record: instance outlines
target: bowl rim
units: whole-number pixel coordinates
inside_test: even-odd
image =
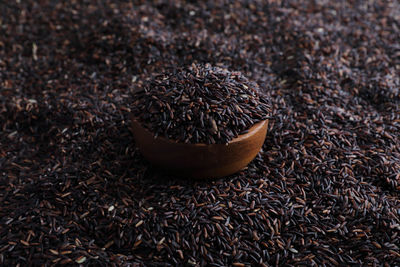
[[[154,140],[157,140],[172,144],[176,144],[183,145],[198,147],[205,147],[218,145],[219,146],[228,146],[226,145],[237,143],[249,138],[250,138],[263,128],[266,123],[268,126],[268,119],[262,120],[257,122],[248,129],[247,132],[236,137],[231,140],[226,144],[216,144],[194,143],[196,144],[179,142],[175,140],[166,138],[162,136],[160,136],[154,137],[154,134],[149,130],[142,125],[137,118],[132,115],[131,120],[135,123],[137,127],[139,127],[148,134],[152,136]],[[131,131],[134,131],[133,127]]]

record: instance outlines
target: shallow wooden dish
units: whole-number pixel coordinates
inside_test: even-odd
[[[268,120],[262,121],[257,123],[249,129],[248,133],[239,136],[228,143],[228,145],[222,144],[191,144],[179,143],[175,141],[161,137],[154,138],[153,134],[142,126],[135,118],[132,118],[132,130],[137,146],[145,158],[154,165],[170,173],[187,178],[218,178],[232,174],[246,167],[249,162],[253,160],[260,150],[264,142],[266,136],[268,125]]]

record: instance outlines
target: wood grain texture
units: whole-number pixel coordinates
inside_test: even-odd
[[[132,117],[132,131],[137,145],[143,156],[152,164],[169,172],[182,177],[191,178],[216,178],[226,176],[234,173],[244,168],[252,160],[253,160],[260,150],[264,142],[266,136],[268,125],[268,120],[263,121],[256,124],[249,129],[248,133],[241,135],[229,142],[228,145],[222,144],[193,144],[177,143],[176,141],[160,137],[154,138],[153,134],[134,119]]]

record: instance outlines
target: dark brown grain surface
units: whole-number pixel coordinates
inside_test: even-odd
[[[135,93],[132,94],[132,114],[141,125],[153,133],[155,137],[159,136],[182,143],[202,144],[227,144],[233,139],[244,133],[248,132],[249,128],[258,122],[265,120],[270,116],[271,110],[268,99],[255,82],[250,81],[239,72],[232,71],[207,64],[194,64],[181,68],[172,68],[161,74],[154,75],[142,85],[133,85]]]
[[[0,1],[0,265],[15,266],[65,264],[163,266],[167,265],[236,266],[301,265],[305,266],[366,265],[400,265],[400,147],[400,80],[400,6],[398,1],[200,1],[107,1],[22,1]],[[274,111],[263,150],[246,170],[236,175],[215,181],[191,183],[158,174],[151,170],[136,148],[129,127],[130,102],[129,91],[132,82],[138,83],[169,66],[187,65],[194,62],[205,63],[240,71],[260,85],[271,98]]]

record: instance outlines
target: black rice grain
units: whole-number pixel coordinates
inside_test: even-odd
[[[157,136],[161,136],[184,143],[205,143],[209,144],[218,143],[226,144],[232,139],[245,132],[257,122],[267,119],[271,112],[266,96],[260,96],[258,85],[250,81],[238,72],[233,72],[207,64],[203,66],[194,64],[185,68],[175,68],[166,73],[155,76],[147,82],[132,96],[134,100],[132,111],[136,119]]]
[[[250,1],[110,1],[74,1],[26,0],[22,1],[0,1],[0,266],[74,265],[91,266],[273,266],[400,266],[400,100],[399,89],[400,49],[400,2],[395,0],[355,1],[302,1],[298,0]],[[273,119],[263,149],[246,170],[223,179],[204,182],[190,182],[162,176],[147,165],[136,148],[129,128],[133,102],[129,88],[171,68],[190,65],[194,62],[240,71],[270,96]]]

